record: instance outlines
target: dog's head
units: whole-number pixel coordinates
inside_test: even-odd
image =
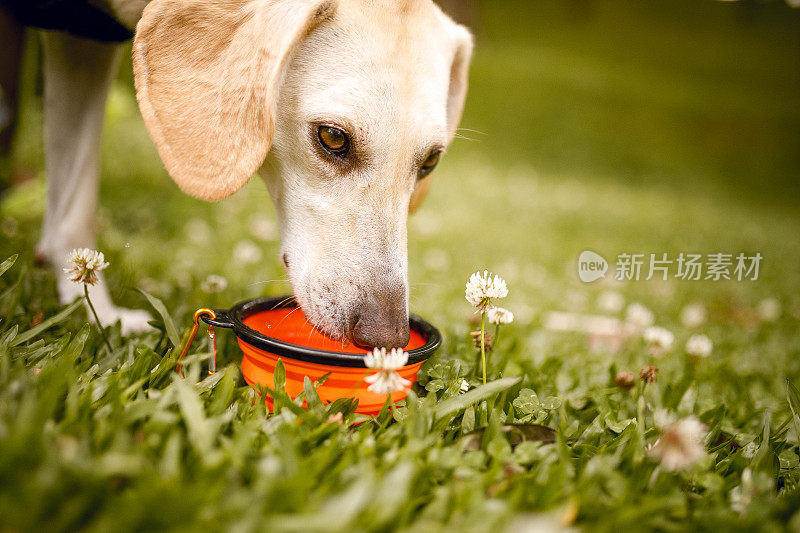
[[[463,106],[472,41],[468,30],[452,22],[429,0],[153,0],[138,25],[134,48],[137,95],[147,127],[170,174],[184,191],[202,199],[217,200],[235,193],[260,167],[277,210],[282,237],[281,256],[299,302],[312,323],[327,334],[371,346],[404,346],[408,340],[407,215],[424,197],[438,159],[455,134]]]

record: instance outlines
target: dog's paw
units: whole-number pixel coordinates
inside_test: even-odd
[[[102,273],[99,277],[99,284],[88,286],[89,296],[103,327],[114,325],[119,320],[121,324],[121,333],[125,335],[146,331],[149,327],[148,322],[152,320],[152,316],[147,311],[118,307],[114,305],[104,283]],[[57,283],[60,301],[64,305],[84,296],[83,285],[72,282],[62,275],[58,279]],[[85,305],[90,319],[94,323],[94,317],[88,305]]]
[[[119,320],[121,324],[121,330],[122,336],[145,331],[152,327],[147,323],[154,319],[147,311],[115,307],[110,309],[106,309],[101,316],[101,321],[106,325],[110,325],[114,324]]]

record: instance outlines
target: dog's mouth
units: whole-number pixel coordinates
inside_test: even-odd
[[[342,312],[332,303],[308,301],[301,297],[295,296],[294,299],[304,316],[307,324],[311,326],[312,335],[319,335],[336,342],[342,343],[353,342],[352,335],[352,328],[349,323],[345,318],[346,313]]]
[[[407,278],[402,266],[387,260],[383,268],[376,268],[376,262],[367,268],[350,262],[347,267],[340,262],[335,264],[330,260],[317,262],[313,265],[297,261],[284,249],[279,256],[285,267],[294,290],[294,300],[314,330],[329,339],[341,343],[349,343],[356,347],[367,349],[374,347],[403,348],[408,344],[410,337]],[[308,275],[314,271],[323,275]]]
[[[373,347],[402,348],[408,344],[410,336],[410,326],[405,304],[399,308],[388,305],[370,305],[369,298],[356,304],[346,306],[336,305],[328,301],[304,302],[302,298],[295,298],[307,321],[317,333],[329,339],[344,345],[348,343],[355,347],[371,350]],[[379,308],[384,312],[366,312]],[[371,301],[378,301],[373,297]]]

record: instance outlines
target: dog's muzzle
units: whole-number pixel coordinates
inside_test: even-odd
[[[379,290],[358,305],[354,312],[351,336],[354,343],[367,347],[402,348],[408,344],[410,336],[409,322],[407,310],[406,288],[402,287],[385,290]]]

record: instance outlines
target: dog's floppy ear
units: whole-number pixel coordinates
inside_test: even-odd
[[[467,92],[469,66],[472,54],[473,40],[471,33],[461,25],[453,24],[456,46],[450,70],[450,81],[447,104],[447,116],[448,143],[452,141],[461,119]],[[418,183],[410,201],[409,211],[412,212],[417,209],[424,199],[430,186],[431,177],[427,177]]]
[[[133,47],[133,58],[137,98],[147,128],[170,175],[185,192],[205,200],[218,200],[229,196],[241,188],[257,170],[265,159],[273,138],[276,95],[286,64],[297,44],[317,25],[333,14],[334,4],[331,0],[153,0],[146,8],[138,25]]]
[[[452,141],[461,119],[467,92],[469,68],[473,47],[473,38],[468,29],[460,25],[455,25],[456,48],[450,71],[450,82],[447,106],[447,112],[448,142]]]

